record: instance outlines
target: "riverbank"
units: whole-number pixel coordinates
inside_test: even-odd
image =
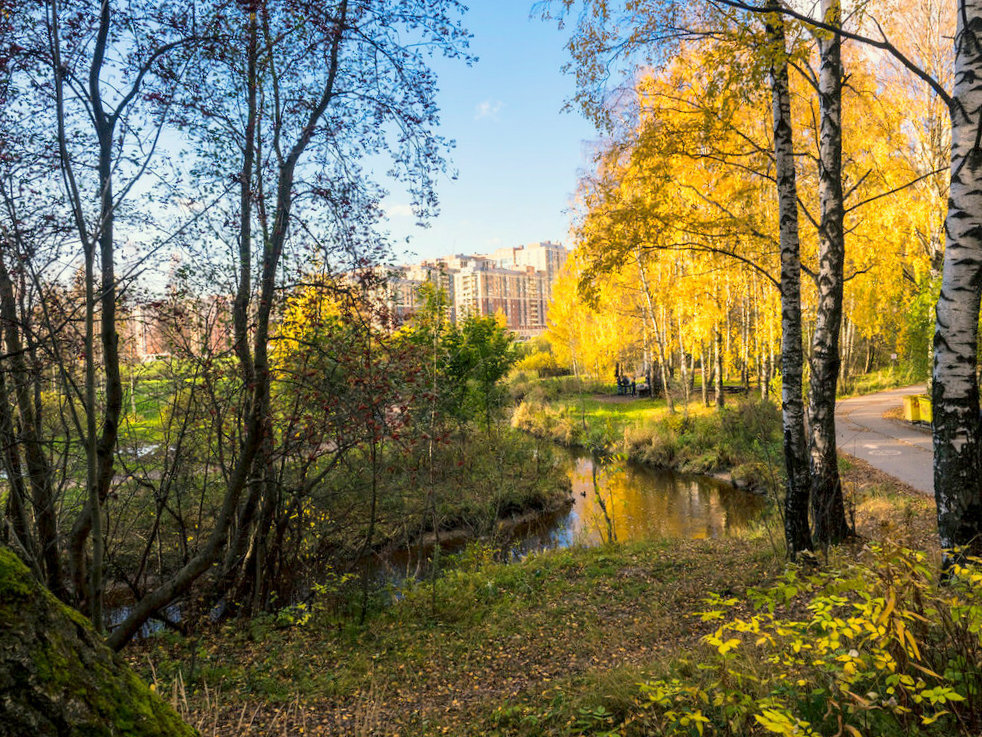
[[[234,605],[229,611],[251,614],[281,610],[286,604],[307,601],[314,591],[326,592],[339,610],[366,607],[388,580],[424,575],[438,542],[443,555],[477,539],[499,546],[508,540],[516,528],[544,516],[560,515],[572,505],[570,483],[562,469],[564,451],[553,444],[512,429],[504,422],[496,422],[486,429],[463,423],[430,443],[380,443],[375,457],[358,449],[349,450],[346,463],[322,479],[276,530],[279,537],[269,550],[282,564],[268,603],[257,605],[246,595],[244,609]],[[191,633],[214,617],[214,578],[206,577],[199,582],[199,588],[167,610],[168,621],[151,623],[149,629],[164,625]],[[106,599],[115,615],[122,615],[133,602],[132,589],[114,585]],[[118,560],[136,554],[140,538],[132,535],[128,546],[115,551]],[[181,560],[164,555],[164,566],[176,570]],[[209,531],[203,519],[199,534],[187,537],[190,544]]]
[[[732,401],[721,411],[692,401],[686,409],[678,408],[674,414],[668,412],[663,400],[636,399],[612,401],[603,394],[545,400],[523,400],[512,414],[512,426],[537,437],[544,438],[568,447],[582,447],[609,454],[620,454],[637,463],[689,473],[716,475],[741,487],[761,491],[775,490],[779,486],[782,462],[780,412],[774,404],[748,397]]]
[[[291,622],[268,617],[232,623],[188,641],[168,634],[149,641],[129,654],[165,694],[171,695],[204,737],[226,733],[262,735],[301,734],[406,735],[566,735],[596,733],[631,716],[643,702],[637,683],[672,672],[679,660],[699,650],[700,638],[716,626],[691,615],[707,608],[703,599],[712,594],[744,600],[748,588],[774,582],[784,568],[780,529],[757,528],[727,539],[659,541],[542,553],[515,564],[493,563],[489,550],[471,549],[447,577],[405,589],[401,602],[371,614],[362,627],[314,604],[308,614]],[[859,531],[866,539],[888,538],[929,551],[935,546],[931,503],[861,463],[845,463],[843,480],[855,507]]]

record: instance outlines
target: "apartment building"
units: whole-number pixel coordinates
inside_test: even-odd
[[[390,277],[388,298],[390,307],[398,316],[408,315],[418,307],[419,287],[427,281],[442,289],[448,300],[448,317],[454,321],[469,315],[485,316],[501,314],[510,330],[523,337],[532,337],[540,334],[546,329],[546,315],[553,285],[566,256],[566,250],[562,245],[549,242],[538,242],[516,247],[499,249],[488,255],[472,255],[460,254],[423,261],[417,264],[394,268]]]
[[[232,297],[212,296],[183,301],[163,299],[124,307],[119,314],[119,331],[122,337],[124,359],[144,362],[166,357],[224,353],[231,351],[234,341],[233,336]]]
[[[501,268],[512,269],[524,269],[530,267],[536,271],[545,274],[548,286],[548,295],[551,299],[551,286],[555,281],[566,259],[567,251],[562,245],[546,241],[533,243],[516,247],[498,249],[492,253],[492,258]]]

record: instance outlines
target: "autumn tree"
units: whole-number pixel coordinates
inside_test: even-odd
[[[147,504],[153,521],[134,570],[113,569],[138,600],[108,639],[116,649],[221,560],[220,580],[236,580],[260,558],[243,553],[275,538],[289,503],[277,506],[275,461],[295,460],[304,448],[285,428],[297,427],[301,413],[278,393],[270,354],[285,296],[316,262],[333,274],[374,263],[387,246],[376,231],[384,190],[369,177],[366,162],[388,158],[422,218],[436,206],[432,182],[443,166],[444,142],[436,132],[435,79],[427,64],[431,54],[462,56],[468,38],[458,19],[464,7],[453,0],[401,3],[394,7],[360,0],[329,3],[237,2],[174,3],[52,2],[4,5],[0,20],[3,122],[0,126],[0,182],[3,194],[0,222],[0,426],[4,469],[12,484],[2,533],[58,595],[88,607],[98,627],[105,621],[101,606],[109,530],[116,530],[132,498]],[[174,266],[167,289],[138,319],[158,326],[178,360],[156,368],[173,392],[161,404],[163,448],[144,442],[120,449],[126,423],[121,340],[136,339],[138,320],[122,316],[133,305],[141,271],[182,250],[185,261]],[[151,576],[146,561],[169,519],[179,536],[174,555]],[[187,534],[186,496],[196,491],[214,519],[198,515],[199,533]],[[228,327],[234,362],[226,360],[222,331]],[[128,413],[140,411],[132,395]]]
[[[890,219],[914,231],[927,223],[915,216],[932,199],[923,190],[937,170],[925,171],[919,157],[897,158],[891,138],[897,127],[915,132],[907,151],[925,150],[922,121],[912,112],[910,87],[876,88],[880,62],[857,50],[849,55],[851,86],[844,88],[841,38],[857,35],[841,27],[839,5],[828,2],[823,21],[814,22],[777,4],[706,3],[713,13],[664,5],[656,11],[628,5],[584,2],[571,52],[585,67],[601,58],[603,69],[631,68],[632,54],[654,68],[632,81],[633,96],[621,89],[614,104],[602,93],[607,76],[583,73],[579,100],[607,126],[620,119],[626,129],[599,168],[598,181],[618,161],[612,182],[604,183],[586,221],[600,225],[593,276],[619,267],[614,256],[625,242],[646,240],[649,248],[692,250],[723,255],[752,269],[765,282],[781,288],[784,344],[782,352],[788,479],[786,510],[788,545],[792,553],[809,548],[808,498],[817,540],[825,545],[848,534],[835,448],[834,403],[844,355],[847,369],[852,362],[858,324],[868,345],[864,366],[871,365],[875,338],[870,325],[884,322],[889,312],[872,306],[891,295],[872,280],[889,272],[887,256],[894,254],[912,274],[919,271],[918,256],[887,236],[891,246],[885,248],[882,224]],[[737,347],[730,345],[731,317],[744,326],[759,319],[752,278],[743,287],[751,298],[735,314],[725,314],[724,329],[713,340],[720,354],[733,355],[745,383],[751,352],[760,352],[759,336],[742,326]],[[809,440],[804,447],[802,320],[807,313],[815,316],[814,324],[805,323],[810,341]],[[765,134],[759,125],[765,83],[769,89],[774,129]],[[799,268],[811,277],[816,291],[801,290]],[[780,282],[771,256],[779,249],[782,255]],[[793,38],[786,41],[784,15],[792,16]],[[843,109],[850,113],[854,129],[843,132]],[[794,128],[801,130],[803,144],[794,149]],[[799,233],[799,213],[813,226]],[[627,219],[646,222],[625,233]],[[844,245],[847,230],[855,243],[848,254]],[[845,290],[848,282],[854,283],[846,311]],[[725,293],[732,299],[734,285],[727,283]],[[697,54],[701,65],[687,63]],[[756,359],[765,376],[766,362]]]
[[[42,161],[47,171],[28,188],[8,188],[5,205],[8,255],[16,255],[2,270],[7,305],[5,342],[13,349],[16,380],[21,393],[15,409],[27,432],[24,446],[40,510],[52,507],[56,483],[50,463],[39,452],[43,407],[32,398],[33,411],[24,400],[27,380],[21,347],[32,341],[22,329],[32,321],[41,322],[53,341],[56,330],[48,304],[39,306],[37,315],[28,316],[25,301],[15,310],[13,291],[18,275],[21,298],[56,274],[52,251],[28,240],[36,233],[22,219],[32,208],[24,200],[43,192],[53,198],[47,218],[61,218],[72,227],[59,232],[62,255],[80,267],[82,291],[77,314],[60,328],[79,322],[85,367],[79,386],[67,372],[66,357],[51,349],[47,357],[60,367],[74,428],[84,440],[87,497],[68,536],[72,588],[61,577],[59,532],[54,540],[44,511],[40,516],[47,581],[56,593],[87,605],[98,628],[102,628],[103,556],[105,544],[103,507],[113,482],[122,403],[117,312],[121,294],[130,281],[128,273],[116,273],[121,264],[116,229],[136,187],[153,160],[161,133],[169,119],[167,105],[157,106],[158,96],[173,88],[174,80],[165,73],[164,60],[172,55],[187,58],[196,36],[184,7],[171,3],[102,3],[97,7],[53,0],[45,3],[21,4],[10,14],[15,62],[8,83],[15,96],[8,109],[23,127],[20,137],[25,146],[17,162]],[[52,148],[42,149],[43,131],[53,134]],[[87,565],[85,547],[91,542],[91,565]]]
[[[968,0],[957,2],[953,84],[949,91],[927,64],[923,65],[886,35],[882,26],[875,26],[872,33],[846,31],[828,21],[814,21],[787,7],[782,12],[809,21],[826,32],[853,39],[889,55],[924,84],[946,106],[951,117],[951,173],[945,231],[946,240],[941,288],[937,304],[932,393],[935,459],[934,471],[939,530],[943,549],[963,548],[976,549],[982,536],[982,500],[978,487],[982,442],[978,423],[979,401],[977,366],[978,323],[982,285],[979,275],[982,264],[978,222],[982,208],[979,198],[978,113],[982,90],[977,69],[982,62],[977,36],[982,28],[982,6]],[[758,6],[747,6],[755,12],[763,10]]]
[[[455,17],[462,8],[452,0],[437,3],[409,2],[390,9],[358,0],[342,0],[336,3],[250,3],[227,15],[215,5],[220,30],[205,55],[214,63],[200,67],[210,84],[188,86],[183,104],[195,112],[193,130],[211,156],[201,161],[204,180],[223,178],[227,161],[234,161],[239,193],[213,232],[231,246],[235,276],[234,347],[245,392],[240,438],[223,503],[208,540],[194,559],[134,606],[132,614],[109,637],[114,648],[123,645],[147,616],[184,591],[217,560],[234,520],[237,539],[263,534],[255,512],[262,507],[265,483],[252,483],[272,451],[270,338],[282,277],[290,274],[291,253],[328,260],[332,253],[322,245],[330,241],[349,253],[378,242],[371,228],[381,212],[376,203],[382,192],[361,175],[359,162],[370,155],[390,153],[397,171],[405,172],[421,212],[432,206],[432,175],[441,165],[433,80],[424,56],[429,52],[458,55],[466,37]],[[354,264],[370,262],[370,253],[361,254]]]
[[[802,339],[801,295],[801,265],[796,168],[794,158],[794,138],[791,114],[791,93],[784,21],[778,12],[765,15],[766,37],[770,44],[768,49],[775,160],[775,182],[778,194],[781,271],[780,279],[782,334],[781,366],[782,388],[782,416],[786,481],[784,505],[785,540],[791,557],[811,548],[811,536],[808,520],[808,503],[811,487],[810,470],[807,459],[807,444],[802,386],[804,361]]]

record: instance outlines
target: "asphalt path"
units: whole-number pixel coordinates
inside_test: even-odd
[[[883,417],[884,412],[901,405],[903,396],[925,393],[925,385],[917,385],[841,400],[836,404],[836,439],[838,450],[861,459],[878,469],[900,480],[925,494],[933,495],[933,450],[930,430]]]

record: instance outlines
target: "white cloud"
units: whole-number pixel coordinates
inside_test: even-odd
[[[385,213],[387,217],[414,217],[414,213],[411,205],[407,204],[396,204],[385,207]]]
[[[481,102],[476,106],[474,120],[486,119],[497,120],[499,112],[504,108],[504,103],[499,100],[492,101],[486,100]]]

